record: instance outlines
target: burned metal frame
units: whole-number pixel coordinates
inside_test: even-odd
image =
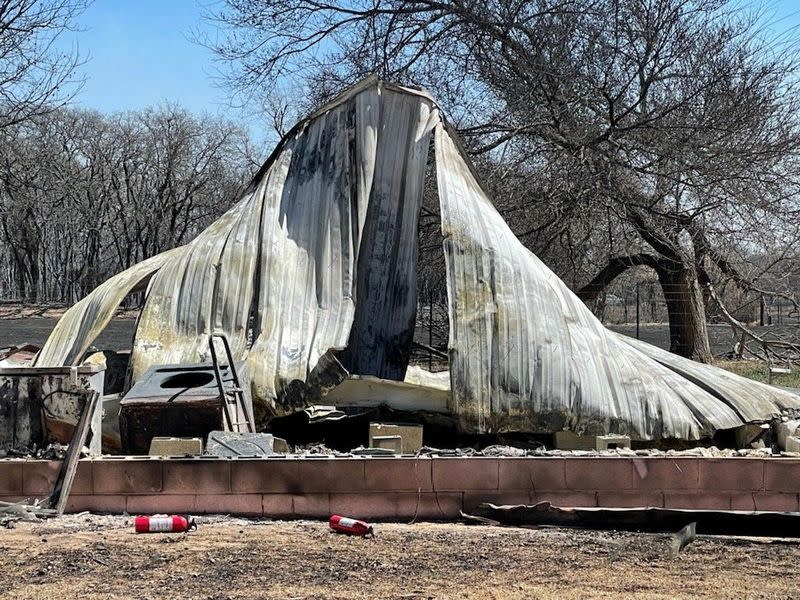
[[[402,381],[408,364],[416,309],[417,225],[430,140],[433,135],[448,285],[451,395],[449,409],[468,431],[571,431],[591,435],[613,432],[641,440],[672,438],[694,440],[756,420],[768,420],[785,408],[800,408],[799,396],[664,353],[609,332],[567,286],[519,241],[495,209],[458,138],[429,94],[367,78],[295,126],[281,141],[239,202],[189,244],[152,258],[108,280],[64,315],[38,357],[37,366],[76,364],[127,292],[150,279],[132,353],[134,382],[152,365],[208,361],[207,335],[220,330],[229,338],[235,359],[248,361],[254,400],[275,413],[284,411],[283,395],[297,383],[319,378],[321,359],[334,353],[347,373]],[[252,316],[253,340],[247,339]]]

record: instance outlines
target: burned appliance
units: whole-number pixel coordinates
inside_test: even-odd
[[[120,431],[123,450],[128,454],[142,455],[147,454],[153,437],[169,436],[176,437],[198,437],[205,439],[210,432],[223,429],[248,431],[239,426],[246,418],[228,423],[224,402],[230,402],[221,391],[225,385],[220,386],[213,362],[193,365],[180,364],[155,366],[149,368],[144,375],[129,391],[120,403]],[[217,365],[223,382],[231,382],[235,376],[246,384],[236,389],[242,393],[246,415],[252,415],[252,404],[245,364],[240,364],[233,374],[228,365]]]

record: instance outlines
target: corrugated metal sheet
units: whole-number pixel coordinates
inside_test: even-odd
[[[436,128],[436,161],[448,279],[452,387],[457,411],[471,428],[482,430],[514,429],[531,430],[569,429],[581,433],[626,433],[636,438],[650,439],[665,437],[696,439],[719,429],[741,425],[741,420],[726,404],[622,341],[605,328],[569,288],[515,237],[478,182],[450,131],[442,124]]]
[[[109,279],[100,285],[88,295],[65,312],[51,333],[36,359],[36,366],[53,367],[76,365],[80,363],[84,354],[94,340],[109,323],[122,300],[130,293],[146,284],[153,274],[165,265],[182,254],[184,248],[180,247],[163,253],[141,262]]]
[[[208,334],[213,331],[226,332],[236,359],[248,359],[256,398],[273,403],[291,380],[303,380],[328,349],[347,349],[339,359],[353,372],[403,380],[415,324],[416,296],[417,221],[431,132],[437,119],[432,100],[424,94],[370,80],[360,85],[294,128],[261,171],[241,201],[169,260],[158,263],[137,329],[132,356],[134,382],[152,365],[208,361]],[[63,345],[71,338],[87,345],[107,322],[97,323],[94,314],[76,305],[64,319],[77,324],[66,337],[50,337],[39,363],[79,360],[75,353],[63,354]],[[100,288],[85,300],[108,307],[116,305],[127,292],[123,285],[120,297],[107,297]],[[126,280],[137,276],[133,269],[116,277]],[[252,317],[252,345],[248,348],[248,326]]]
[[[431,131],[435,130],[437,175],[441,204],[451,321],[450,354],[454,409],[471,430],[549,430],[565,428],[588,433],[614,431],[645,439],[667,437],[693,439],[752,420],[765,418],[783,406],[800,406],[800,398],[703,366],[688,364],[626,340],[606,330],[565,284],[519,242],[494,208],[452,132],[445,126],[432,99],[425,94],[367,79],[301,123],[285,137],[239,203],[188,245],[140,264],[106,282],[66,314],[43,349],[38,365],[74,364],[108,320],[127,291],[154,273],[133,347],[134,381],[151,364],[207,361],[207,335],[214,330],[227,333],[237,359],[248,359],[255,398],[273,406],[291,380],[304,380],[327,350],[340,349],[339,359],[353,373],[403,380],[408,362],[416,309],[417,222]]]
[[[261,207],[257,192],[248,195],[185,247],[181,255],[165,264],[153,277],[137,328],[132,351],[132,377],[135,382],[152,365],[209,362],[208,336],[212,331],[223,330],[228,337],[235,359],[242,359],[246,351],[246,334],[251,305]]]
[[[798,407],[798,396],[786,390],[738,376],[728,371],[681,357],[644,342],[620,334],[616,334],[620,340],[667,367],[724,402],[745,422],[762,420],[781,413],[782,409]]]
[[[389,351],[395,339],[413,335],[416,301],[415,286],[409,285],[416,265],[416,220],[407,216],[419,212],[419,192],[425,168],[429,133],[424,130],[433,104],[428,98],[373,84],[321,114],[288,141],[276,164],[281,170],[268,193],[276,199],[266,203],[261,261],[257,337],[248,357],[258,397],[276,398],[291,380],[303,380],[327,350],[348,348],[340,360],[353,373],[380,375],[400,370]]]

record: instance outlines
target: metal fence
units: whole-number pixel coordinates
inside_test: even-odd
[[[662,287],[657,281],[624,282],[610,287],[595,301],[588,304],[603,324],[615,331],[647,342],[666,350],[670,348],[669,316]],[[446,354],[448,339],[448,314],[446,290],[440,286],[429,288],[422,282],[418,294],[418,306],[412,362],[434,370],[447,368]],[[725,299],[727,307],[737,319],[747,324],[751,330],[770,339],[795,340],[800,344],[800,316],[789,301],[781,297],[756,294],[737,296],[730,291]],[[719,357],[732,352],[740,340],[741,332],[735,331],[711,302],[706,313],[708,333],[712,352]]]

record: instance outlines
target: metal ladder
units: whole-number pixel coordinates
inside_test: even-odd
[[[253,420],[245,403],[244,394],[234,362],[229,343],[226,336],[220,333],[214,333],[209,336],[209,349],[225,417],[225,424],[228,431],[243,433],[254,433],[255,429]],[[222,341],[226,356],[227,365],[220,365],[215,345],[215,337]],[[228,378],[223,378],[222,367],[228,366]],[[242,416],[245,420],[239,420]],[[246,426],[243,430],[242,426]]]

